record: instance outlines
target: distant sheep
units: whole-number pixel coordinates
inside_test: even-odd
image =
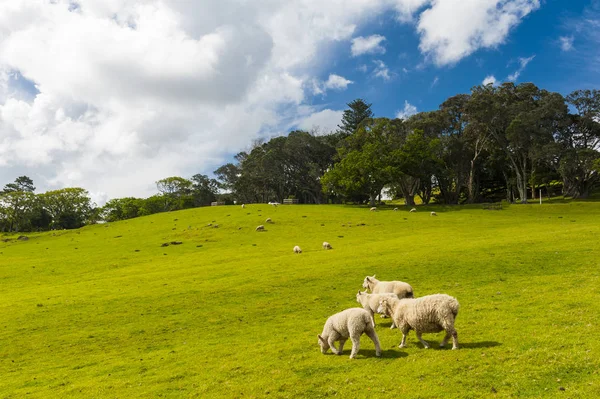
[[[453,326],[459,310],[459,303],[455,298],[444,294],[436,294],[413,299],[401,299],[385,298],[381,299],[378,312],[387,312],[391,314],[394,322],[403,335],[400,348],[406,347],[406,339],[407,335],[411,329],[415,330],[417,337],[426,349],[430,347],[428,343],[422,339],[422,333],[435,333],[446,330],[446,334],[439,347],[444,347],[451,336],[454,343],[452,349],[458,349],[458,343],[457,332]]]
[[[398,299],[397,295],[392,293],[372,294],[365,292],[357,291],[356,298],[357,302],[361,304],[363,308],[369,312],[372,317],[374,316],[374,313],[377,313],[379,308],[381,299],[388,298],[393,298]],[[391,314],[384,313],[381,317],[385,316],[389,317]],[[391,328],[394,328],[394,322]]]
[[[370,207],[370,211],[374,211],[372,212],[377,211],[377,208],[376,207],[372,207],[371,209]]]
[[[409,212],[415,212],[418,210],[416,208],[412,208]]]
[[[433,216],[437,216],[437,213],[435,211],[431,211],[430,215]]]
[[[400,281],[379,281],[374,275],[365,277],[362,287],[376,294],[381,293],[393,293],[397,295],[399,299],[406,298],[413,298],[413,289],[410,284]]]
[[[398,211],[398,208],[397,207],[392,210],[394,211]]]
[[[273,206],[276,207],[280,204],[277,202],[269,202],[268,204]]]
[[[260,225],[256,227],[256,231],[263,231],[265,230],[264,225]]]
[[[300,247],[298,246],[294,246],[293,251],[293,252],[298,254],[302,253],[302,251]]]
[[[322,247],[323,245],[323,249],[329,250],[333,248],[332,247],[328,242],[323,242]]]
[[[243,210],[245,208],[245,204],[242,204],[241,207]]]
[[[373,320],[368,311],[360,308],[350,308],[329,317],[326,322],[322,332],[318,337],[318,342],[324,355],[330,348],[335,355],[342,355],[343,347],[349,337],[352,342],[352,350],[349,358],[355,358],[360,348],[360,336],[364,333],[373,341],[375,346],[376,356],[381,356],[381,350],[379,340],[374,328]],[[335,341],[339,341],[339,349],[334,346]]]
[[[266,223],[271,223],[272,222],[271,218],[267,218],[266,221]]]

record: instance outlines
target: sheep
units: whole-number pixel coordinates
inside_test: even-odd
[[[394,211],[398,211],[398,208],[396,207],[392,210]]]
[[[435,211],[431,211],[430,216],[437,216],[437,213]]]
[[[349,337],[352,342],[352,350],[349,358],[355,358],[360,348],[360,337],[364,332],[374,343],[377,357],[381,356],[381,350],[379,340],[374,328],[374,322],[369,312],[361,308],[350,308],[329,317],[326,322],[322,332],[318,337],[318,341],[322,353],[325,354],[330,347],[332,352],[337,355],[342,355],[343,347]],[[334,346],[335,341],[339,341],[339,349]]]
[[[446,334],[443,340],[440,344],[440,347],[444,347],[451,336],[453,343],[452,350],[458,349],[458,343],[457,332],[453,326],[459,310],[459,303],[455,298],[445,294],[436,294],[418,298],[404,299],[384,298],[380,300],[380,305],[377,312],[389,312],[392,316],[394,322],[403,335],[400,348],[406,347],[406,338],[409,331],[414,329],[419,340],[423,345],[425,349],[429,348],[429,344],[422,339],[422,333],[435,333],[445,330]]]
[[[260,225],[256,227],[256,231],[263,231],[265,230],[264,225]]]
[[[409,212],[415,212],[418,210],[416,208],[412,208]]]
[[[324,248],[322,249],[328,250],[332,249],[332,246],[327,242],[323,242],[322,247]]]
[[[380,300],[384,298],[393,298],[398,299],[397,295],[393,293],[369,294],[366,292],[361,292],[360,289],[356,295],[357,302],[361,304],[363,308],[369,312],[373,318],[375,312],[376,314],[380,304]],[[382,317],[386,316],[387,317],[392,316],[389,314],[382,314]],[[391,328],[396,327],[392,320],[392,324]]]
[[[413,292],[413,288],[407,283],[400,281],[379,281],[374,275],[365,277],[363,284],[363,288],[368,290],[375,294],[382,293],[392,293],[396,294],[399,299],[406,298],[410,298],[414,297]]]
[[[266,223],[271,223],[272,222],[271,218],[267,218],[266,221]]]
[[[302,251],[300,247],[298,246],[294,246],[293,251],[293,252],[298,254],[302,253]]]
[[[273,206],[276,207],[280,204],[277,202],[269,202],[268,204]]]
[[[241,207],[243,210],[245,208],[245,204],[242,204]]]
[[[377,208],[376,207],[372,207],[371,206],[370,211],[374,211],[372,212],[377,211]]]

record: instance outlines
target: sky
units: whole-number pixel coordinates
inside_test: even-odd
[[[198,172],[212,176],[212,172],[258,140],[302,129],[323,134],[335,129],[348,102],[360,97],[371,104],[376,117],[405,118],[417,112],[435,110],[449,96],[468,92],[475,85],[532,82],[542,88],[566,95],[576,89],[600,88],[600,0],[313,0],[13,0],[0,2],[0,187],[24,174],[32,178],[39,192],[67,187],[84,187],[99,206],[112,197],[146,197],[157,193],[155,181],[170,176],[190,177]]]

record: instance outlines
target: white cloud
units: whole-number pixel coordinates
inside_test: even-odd
[[[383,54],[386,52],[385,48],[380,44],[386,40],[384,36],[378,35],[370,35],[372,36],[364,37],[360,36],[352,39],[351,52],[354,57],[365,54]]]
[[[405,100],[404,107],[403,109],[397,112],[396,117],[396,118],[401,119],[406,119],[413,115],[417,113],[417,109],[416,107]]]
[[[167,2],[160,0],[133,2],[126,0],[80,0],[78,9],[69,11],[71,0],[36,2],[28,0],[0,1],[0,163],[0,185],[24,173],[32,177],[39,191],[66,186],[83,186],[99,201],[118,196],[147,196],[156,192],[154,181],[170,175],[188,176],[213,170],[257,136],[283,132],[289,121],[297,118],[310,90],[311,73],[320,62],[319,50],[332,43],[350,40],[358,25],[369,15],[376,15],[389,6],[382,0],[369,2],[360,0],[323,2],[314,0],[243,2],[232,0],[206,0],[195,2]],[[351,81],[333,75],[325,83],[328,88],[340,90]],[[17,86],[16,73],[31,91],[25,92]],[[328,114],[312,117],[321,124]]]
[[[315,112],[305,117],[296,124],[299,129],[310,131],[316,131],[319,133],[328,133],[337,129],[337,127],[341,122],[343,111],[339,111],[328,109],[326,109],[321,111]]]
[[[494,48],[504,42],[510,30],[521,22],[523,18],[540,7],[540,0],[432,0],[430,7],[424,10],[420,15],[417,29],[420,35],[420,50],[429,56],[439,66],[453,64],[481,48]]]
[[[560,37],[559,38],[559,43],[562,51],[563,51],[567,52],[572,50],[573,48],[574,36],[562,36]]]
[[[373,71],[373,76],[381,78],[386,81],[389,81],[391,78],[390,70],[389,69],[383,61],[379,60],[374,60],[375,65],[376,65],[374,70]]]
[[[363,64],[358,67],[357,66],[357,70],[361,72],[366,73],[368,69],[367,65]]]
[[[507,77],[507,80],[511,82],[515,82],[519,77],[526,67],[535,57],[535,55],[532,55],[532,56],[525,58],[522,57],[518,59],[519,66],[518,69]]]
[[[493,84],[491,85],[495,86],[497,85],[497,81],[495,77],[493,75],[489,75],[487,76],[486,76],[482,83],[484,85]]]
[[[398,12],[398,20],[401,22],[412,22],[414,14],[420,9],[427,4],[431,2],[431,0],[397,0],[395,6],[395,7]]]
[[[341,90],[342,90],[346,89],[348,85],[353,83],[352,81],[348,80],[341,76],[333,74],[330,74],[328,80],[324,83],[324,87],[328,89]]]
[[[436,75],[430,86],[430,88],[432,88],[436,86],[439,81],[439,77],[437,76]]]

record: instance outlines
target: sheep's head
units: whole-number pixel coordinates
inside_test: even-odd
[[[327,341],[320,335],[318,335],[318,342],[322,353],[325,354],[328,350],[330,346],[329,345]]]
[[[387,314],[388,303],[387,299],[381,299],[378,306],[377,313],[383,314]]]
[[[375,278],[375,275],[371,276],[368,276],[364,279],[362,287],[368,290],[371,289],[371,285],[373,284],[373,280],[371,280]]]
[[[360,289],[356,295],[356,298],[357,302],[362,304],[361,297],[367,293],[365,292],[361,292]]]

